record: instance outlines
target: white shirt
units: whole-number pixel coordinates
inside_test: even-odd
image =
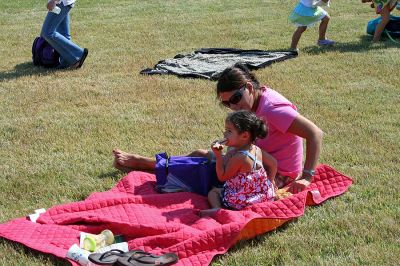
[[[64,6],[67,6],[72,4],[77,0],[56,0],[56,2],[55,0],[56,4],[58,4],[62,2]],[[51,0],[48,0],[49,3]]]
[[[300,0],[300,3],[307,7],[325,6],[329,6],[329,1],[326,3],[321,0]]]

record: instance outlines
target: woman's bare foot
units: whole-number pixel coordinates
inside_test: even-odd
[[[114,149],[113,152],[114,156],[113,167],[121,171],[128,173],[132,171],[134,171],[134,169],[130,167],[123,166],[122,163],[123,163],[126,161],[121,158],[123,157],[120,157],[122,151],[118,150],[119,149]]]
[[[125,172],[131,172],[129,171],[139,170],[150,171],[155,170],[156,161],[155,158],[151,158],[145,157],[135,154],[128,153],[120,150],[119,149],[115,149],[113,150],[114,158],[113,166],[118,169]]]

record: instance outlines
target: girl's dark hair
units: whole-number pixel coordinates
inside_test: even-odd
[[[240,132],[238,133],[249,132],[251,136],[251,141],[254,142],[258,138],[266,138],[268,130],[265,122],[259,118],[253,113],[249,111],[243,110],[239,110],[241,111],[237,111],[229,113],[225,121],[232,123],[234,127]]]
[[[217,97],[221,92],[225,92],[234,91],[239,89],[247,82],[251,82],[255,89],[260,89],[260,82],[256,79],[255,75],[251,73],[249,69],[244,65],[240,63],[237,63],[231,67],[226,68],[221,74],[218,80],[216,89]]]

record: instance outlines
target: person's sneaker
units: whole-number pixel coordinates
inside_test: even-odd
[[[83,54],[79,60],[74,64],[68,67],[68,68],[73,70],[81,68],[88,54],[88,49],[86,48],[84,48]]]
[[[335,41],[327,39],[323,40],[318,40],[317,44],[320,46],[330,46],[335,44]]]
[[[299,52],[299,48],[289,48],[288,51],[290,52],[297,53],[297,55],[298,55],[300,51]]]

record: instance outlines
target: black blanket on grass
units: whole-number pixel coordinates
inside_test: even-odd
[[[166,59],[158,62],[153,69],[149,68],[143,70],[139,73],[148,75],[159,74],[172,74],[183,77],[200,78],[204,78],[212,80],[217,80],[224,69],[233,65],[239,61],[251,69],[256,69],[265,67],[273,63],[296,57],[298,53],[294,51],[276,51],[254,50],[246,50],[230,48],[203,48],[188,54],[178,54],[172,59]]]

